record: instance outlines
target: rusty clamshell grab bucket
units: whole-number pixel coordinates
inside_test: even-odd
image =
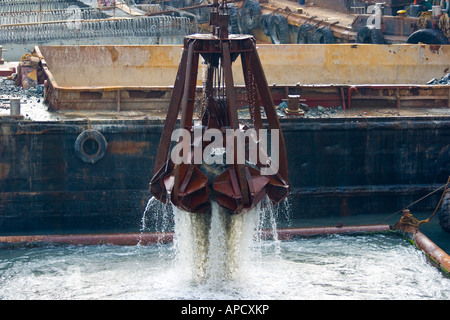
[[[155,163],[154,175],[150,183],[150,192],[155,198],[164,203],[172,202],[176,206],[191,213],[202,213],[210,211],[212,199],[232,213],[240,213],[255,206],[266,196],[275,204],[280,203],[289,194],[288,170],[285,145],[280,125],[257,51],[255,39],[249,35],[228,35],[228,6],[225,0],[219,5],[217,0],[212,5],[210,20],[212,34],[195,34],[186,37],[180,62]],[[177,143],[182,143],[190,151],[182,155],[188,160],[176,165],[169,156],[172,134],[176,125],[179,112],[181,111],[180,127],[192,133],[194,129],[193,117],[196,87],[200,55],[207,66],[206,79],[204,86],[204,103],[202,107],[202,130],[213,129],[219,130],[224,138],[228,128],[240,133],[245,133],[249,128],[239,123],[234,82],[232,71],[232,63],[240,56],[244,76],[246,92],[251,118],[251,124],[257,131],[263,128],[260,104],[264,109],[269,129],[278,131],[278,153],[277,172],[270,175],[263,175],[261,169],[268,165],[258,159],[257,163],[240,163],[236,161],[224,167],[209,167],[203,163],[192,163],[194,148],[199,146],[199,142],[193,139],[179,139]],[[247,145],[242,135],[238,134],[232,138],[235,146]],[[258,146],[258,150],[263,151],[257,135],[254,141]],[[204,141],[201,146],[203,152],[206,146]],[[269,162],[275,159],[265,157]],[[211,171],[215,172],[211,178]]]

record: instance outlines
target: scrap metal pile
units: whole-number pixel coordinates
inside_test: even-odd
[[[441,78],[442,79],[437,79],[435,78],[431,80],[426,84],[429,85],[450,85],[450,73],[448,73],[448,74]]]
[[[108,17],[97,8],[81,8],[73,6],[62,9],[58,9],[41,11],[28,11],[0,12],[0,25],[8,25],[55,21],[67,21],[75,18],[83,20],[102,19]],[[6,9],[4,7],[0,6],[0,8]]]
[[[9,13],[22,12],[44,11],[53,10],[59,10],[64,9],[68,7],[80,4],[81,3],[77,1],[55,0],[2,0],[0,3],[0,12],[5,12]]]
[[[65,21],[43,24],[13,25],[0,27],[0,36],[4,43],[12,42],[16,43],[20,43],[32,41],[47,41],[63,39],[84,39],[104,37],[161,37],[184,36],[192,31],[192,25],[189,19],[184,17],[157,16],[159,17],[147,17],[120,19]]]

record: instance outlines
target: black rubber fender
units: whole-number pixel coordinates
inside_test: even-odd
[[[271,28],[271,24],[272,14],[269,14],[265,13],[267,14],[262,14],[261,19],[261,29],[265,35],[270,37]]]
[[[257,29],[260,27],[261,19],[261,7],[259,3],[259,1],[253,0],[246,0],[243,6],[242,17],[243,21],[242,19],[243,24],[245,24],[247,29],[251,31],[252,30]]]
[[[313,37],[316,30],[315,26],[309,23],[303,23],[299,28],[297,36],[297,43],[300,44],[309,44],[313,43]]]
[[[95,130],[85,130],[79,134],[74,144],[75,153],[79,159],[84,162],[93,164],[100,160],[105,155],[107,148],[107,142],[105,138],[99,131]]]
[[[370,37],[371,31],[374,27],[372,26],[364,26],[357,32],[356,41],[356,43],[371,43],[371,35]]]
[[[237,10],[237,21],[240,35],[241,34],[249,34],[250,32],[250,30],[248,28],[246,23],[245,22],[245,13],[243,9],[241,8],[242,9]]]
[[[290,42],[289,27],[289,25],[285,16],[280,14],[276,14],[272,16],[271,22],[272,26],[270,36],[273,44],[286,44]]]
[[[442,44],[444,45],[449,43],[448,38],[446,37],[440,32],[436,30],[430,29],[420,29],[411,34],[407,40],[408,45],[409,44],[416,44],[420,43],[433,45],[434,44]]]
[[[449,233],[450,233],[450,190],[447,190],[446,194],[445,195],[439,208],[439,222],[442,229],[443,230]]]
[[[384,44],[385,42],[384,37],[381,31],[381,30],[375,28],[375,26],[371,25],[367,25],[363,27],[358,31],[356,39],[356,43],[377,44]]]
[[[332,44],[336,42],[334,37],[333,32],[330,28],[326,26],[323,26],[318,28],[315,30],[313,38],[312,43],[319,44]]]
[[[381,31],[381,30],[374,28],[371,33],[371,39],[373,44],[384,44],[386,43],[383,35]]]
[[[226,5],[228,5],[229,19],[229,32],[232,34],[238,34],[240,33],[239,24],[239,19],[238,10],[237,6],[233,3],[230,3]]]

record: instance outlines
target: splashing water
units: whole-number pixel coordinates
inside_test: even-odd
[[[171,253],[174,260],[174,265],[179,266],[187,277],[197,282],[206,282],[211,285],[217,284],[226,279],[242,278],[253,260],[261,258],[261,237],[263,229],[271,229],[274,236],[273,247],[276,253],[280,253],[279,242],[276,235],[276,220],[278,213],[278,206],[274,207],[266,196],[255,208],[239,214],[231,214],[214,202],[212,201],[211,214],[194,214],[181,210],[170,203],[164,204],[152,197],[148,202],[142,217],[141,233],[149,230],[159,232],[162,238],[165,232],[174,231],[174,241]]]
[[[0,300],[7,299],[165,299],[173,300],[220,299],[260,300],[289,299],[435,299],[449,300],[450,296],[450,280],[427,262],[424,254],[396,235],[375,234],[377,235],[351,236],[338,235],[280,242],[281,256],[274,252],[271,241],[252,242],[262,247],[261,259],[249,259],[251,264],[245,267],[239,265],[241,271],[236,273],[233,279],[223,279],[219,284],[210,278],[199,282],[190,277],[189,271],[179,255],[173,258],[173,244],[162,244],[158,246],[73,246],[26,248],[15,250],[0,250]]]
[[[260,209],[256,208],[239,215],[231,215],[213,201],[211,214],[191,214],[173,207],[175,226],[174,246],[176,254],[176,264],[189,274],[194,281],[205,282],[212,286],[219,284],[225,279],[239,278],[254,255],[252,244],[257,234]]]
[[[140,230],[141,234],[147,231],[156,231],[161,232],[157,243],[161,243],[165,233],[172,231],[173,219],[172,207],[169,203],[165,204],[159,202],[155,197],[151,197],[147,203],[146,207],[143,213],[141,220],[141,228]],[[151,217],[148,217],[148,213],[151,213]],[[147,223],[148,219],[150,223],[148,227]],[[138,243],[141,244],[141,238]]]
[[[142,219],[142,231],[172,231],[176,231],[173,244],[161,243],[156,246],[72,246],[32,248],[13,250],[0,250],[0,299],[241,299],[439,299],[448,300],[450,296],[450,280],[427,262],[424,254],[395,234],[382,234],[353,236],[339,235],[282,241],[261,239],[262,229],[277,229],[274,223],[282,212],[282,207],[271,208],[265,200],[260,207],[240,215],[230,215],[214,204],[211,214],[193,215],[150,199]]]

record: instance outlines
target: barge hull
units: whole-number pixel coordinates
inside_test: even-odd
[[[1,124],[0,139],[0,235],[85,232],[98,233],[125,231],[135,232],[141,228],[141,219],[150,196],[148,189],[162,128],[162,122],[155,120],[136,120],[42,122],[32,122],[4,119]],[[292,194],[289,200],[295,208],[294,218],[309,217],[347,216],[376,213],[393,213],[408,205],[444,184],[450,174],[450,122],[445,118],[428,117],[423,119],[412,118],[394,119],[308,119],[282,120],[282,128],[287,146]],[[95,163],[84,162],[77,155],[74,146],[77,137],[90,126],[103,134],[108,144],[105,155]],[[413,210],[433,211],[441,195],[437,193],[416,205]]]
[[[425,85],[429,80],[442,77],[450,72],[450,48],[446,46],[414,45],[384,45],[347,44],[341,45],[258,45],[258,51],[274,102],[279,103],[290,95],[300,95],[308,106],[340,107],[347,109],[364,105],[393,108],[410,107],[450,107],[450,87],[442,85]],[[172,88],[181,56],[181,46],[60,46],[36,47],[35,51],[41,58],[41,64],[47,81],[45,92],[50,109],[58,111],[71,110],[106,110],[115,111],[138,110],[166,110],[172,94]],[[245,105],[244,81],[240,61],[233,64],[238,99],[241,106]],[[197,95],[201,95],[204,72],[199,72]]]
[[[396,212],[445,184],[450,173],[450,122],[447,113],[450,102],[450,89],[448,85],[425,85],[428,80],[446,75],[450,69],[450,48],[446,46],[412,45],[259,45],[258,50],[275,104],[292,95],[297,94],[311,108],[341,106],[344,111],[339,117],[321,118],[283,117],[281,122],[289,160],[289,173],[292,190],[290,199],[299,217],[321,217]],[[182,46],[49,46],[35,48],[43,73],[44,91],[52,116],[49,121],[3,117],[0,123],[0,234],[98,232],[135,231],[141,227],[141,218],[150,196],[148,189],[165,117],[181,53]],[[104,137],[102,156],[86,162],[75,145],[86,130],[94,130]],[[383,104],[395,115],[351,117],[347,112],[358,112],[359,107]],[[432,115],[419,111],[413,116],[397,115],[406,107],[424,107],[428,104],[440,110]],[[238,58],[233,71],[238,96],[244,96],[242,68]],[[418,204],[413,210],[434,211],[439,195],[435,194]],[[142,110],[140,120],[123,120],[124,110]],[[200,95],[203,79],[200,75],[197,84]],[[107,111],[114,120],[108,120],[101,115]]]

